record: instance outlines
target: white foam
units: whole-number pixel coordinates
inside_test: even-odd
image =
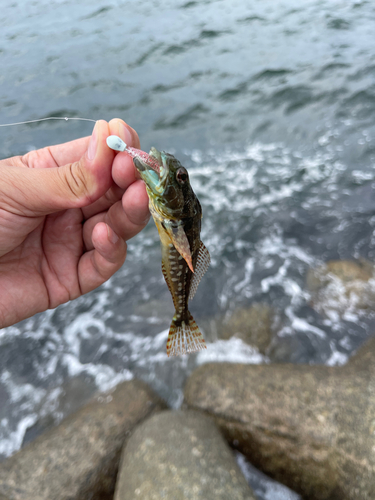
[[[0,446],[0,454],[7,456],[19,449],[23,441],[26,430],[36,422],[38,418],[38,414],[34,410],[40,403],[46,391],[41,389],[36,389],[29,383],[24,384],[16,383],[12,376],[8,371],[4,371],[0,377],[0,383],[3,385],[10,397],[10,402],[18,408],[18,419],[2,419],[0,429],[1,433]]]
[[[247,285],[251,282],[251,277],[254,269],[255,259],[251,257],[250,258],[246,260],[244,272],[245,271],[243,279],[239,283],[235,284],[233,288],[235,293],[237,293]]]
[[[296,317],[294,317],[291,324],[292,329],[299,331],[306,332],[310,332],[316,335],[321,338],[326,338],[326,335],[324,331],[312,325],[307,321],[304,319]]]
[[[25,417],[19,420],[18,424],[15,430],[13,431],[6,429],[8,435],[0,440],[0,455],[9,456],[20,448],[22,444],[27,429],[36,423],[38,416],[36,413],[30,413]],[[5,425],[2,427],[6,427]]]
[[[226,362],[235,363],[258,364],[266,362],[268,360],[265,356],[261,355],[257,349],[246,344],[240,339],[233,337],[228,340],[219,340],[214,343],[208,344],[206,350],[199,352],[196,359],[197,364],[200,365],[211,362]]]

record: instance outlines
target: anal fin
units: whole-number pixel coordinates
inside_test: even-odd
[[[167,356],[176,356],[184,354],[191,353],[206,349],[205,341],[199,328],[191,314],[188,323],[182,322],[181,325],[177,326],[174,319],[172,321],[169,332],[167,343]]]
[[[195,267],[195,271],[191,283],[189,297],[189,301],[193,298],[197,290],[199,284],[202,278],[206,272],[209,266],[210,262],[210,255],[207,249],[201,241],[197,261]]]

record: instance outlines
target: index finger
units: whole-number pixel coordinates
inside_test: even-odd
[[[136,173],[132,158],[125,153],[118,153],[115,157],[112,166],[112,172],[113,184],[104,196],[92,204],[83,208],[83,212],[85,220],[99,213],[107,210],[115,203],[120,200],[125,190],[137,180]],[[114,119],[109,122],[110,135],[119,135],[129,146],[140,147],[139,139],[137,133],[121,119]]]

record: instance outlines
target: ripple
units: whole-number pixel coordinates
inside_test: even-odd
[[[372,86],[354,93],[346,99],[344,100],[343,105],[350,109],[352,114],[353,115],[359,118],[365,118],[372,117],[375,111],[375,85]]]
[[[219,37],[224,34],[225,34],[229,33],[226,31],[208,30],[202,30],[199,37],[201,39],[211,39]]]
[[[129,68],[135,68],[141,66],[152,57],[156,54],[156,52],[164,45],[161,43],[157,43],[153,45],[152,45],[150,49],[146,51],[137,58],[134,62],[129,64]]]
[[[263,21],[267,20],[263,17],[256,15],[252,15],[244,18],[237,19],[237,22],[243,24],[247,24],[251,23],[255,21]]]
[[[256,74],[252,79],[255,80],[268,80],[285,76],[291,73],[292,73],[292,71],[287,69],[279,68],[281,69],[266,69]]]
[[[103,14],[113,9],[113,6],[105,6],[96,10],[90,14],[86,16],[81,18],[81,20],[86,20],[94,18]]]
[[[191,42],[187,42],[180,45],[171,45],[164,50],[163,55],[173,55],[180,54],[185,52],[191,47],[197,43],[193,40],[189,41]]]
[[[248,83],[246,82],[242,82],[235,87],[231,88],[225,90],[218,96],[220,100],[225,101],[232,101],[232,100],[242,96],[247,93],[248,89]]]
[[[182,87],[184,83],[180,82],[179,83],[169,84],[171,85],[160,84],[156,85],[150,89],[151,93],[165,93],[170,91],[171,90]]]
[[[318,101],[323,96],[314,95],[312,88],[304,85],[297,86],[287,86],[282,89],[277,91],[271,95],[270,100],[271,104],[275,106],[285,106],[285,112],[288,114],[298,110],[314,101]]]
[[[193,1],[189,1],[184,4],[180,6],[182,7],[180,8],[184,9],[188,9],[192,7],[196,6],[200,3]]]
[[[347,20],[339,18],[334,18],[336,19],[332,19],[327,22],[327,26],[329,29],[340,30],[347,30],[350,28],[350,24]]]
[[[162,119],[156,122],[154,126],[155,129],[176,128],[182,128],[189,123],[197,120],[201,118],[202,114],[209,112],[209,108],[200,103],[190,107],[183,112],[170,119]]]
[[[361,80],[369,76],[372,78],[375,76],[375,66],[374,64],[370,64],[365,67],[358,70],[353,74],[348,76],[348,80],[351,81]]]
[[[351,65],[344,63],[333,62],[323,66],[315,76],[314,79],[321,79],[329,77],[331,77],[336,74],[341,70],[345,70],[351,67],[349,66]]]

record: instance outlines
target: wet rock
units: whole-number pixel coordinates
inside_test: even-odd
[[[229,315],[218,315],[213,317],[200,320],[200,324],[205,334],[206,338],[213,341],[219,339],[227,340],[233,337],[239,338],[244,342],[255,348],[264,355],[271,342],[275,329],[276,316],[273,309],[268,305],[264,303],[255,303],[247,307],[239,308],[235,310]]]
[[[115,500],[132,500],[138,498],[144,500],[194,500],[198,499],[211,500],[256,500],[251,491],[235,460],[232,452],[211,419],[197,412],[191,411],[177,412],[167,411],[154,416],[136,429],[124,449],[115,496]]]
[[[230,317],[222,322],[221,330],[222,330],[221,338],[228,339],[233,336],[238,337],[246,343],[250,345],[258,348],[259,352],[264,354],[271,341],[273,334],[272,326],[274,315],[272,308],[269,305],[261,303],[256,303],[247,308],[236,309]]]
[[[22,444],[23,447],[30,442],[43,433],[57,426],[59,422],[57,419],[59,414],[69,415],[76,411],[89,401],[97,392],[94,381],[85,374],[80,374],[75,377],[70,378],[64,382],[58,389],[59,393],[54,402],[54,413],[49,412],[50,406],[47,402],[52,393],[47,393],[45,397],[41,400],[36,413],[43,415],[30,427],[26,430]],[[48,413],[43,414],[46,408]]]
[[[204,365],[196,370],[188,381],[185,390],[185,402],[192,408],[202,410],[213,416],[229,442],[247,456],[255,466],[303,495],[304,500],[369,500],[375,497],[375,337],[345,366],[339,367],[296,365],[257,365],[214,364]]]
[[[314,356],[317,357],[321,355],[319,351],[307,341],[303,332],[295,332],[294,334],[281,337],[274,340],[267,352],[268,357],[272,363],[314,363]]]
[[[0,499],[3,494],[7,500],[68,500],[97,499],[104,500],[112,498],[122,446],[131,430],[147,416],[166,407],[145,383],[134,380],[120,384],[113,392],[100,396],[63,421],[59,426],[43,434],[16,454],[0,464]]]
[[[311,294],[312,299],[311,302],[312,306],[319,312],[329,316],[332,312],[343,316],[345,313],[368,309],[375,310],[375,290],[374,267],[372,264],[364,259],[356,261],[336,260],[327,262],[327,263],[314,269],[309,270],[306,277],[306,285]]]

